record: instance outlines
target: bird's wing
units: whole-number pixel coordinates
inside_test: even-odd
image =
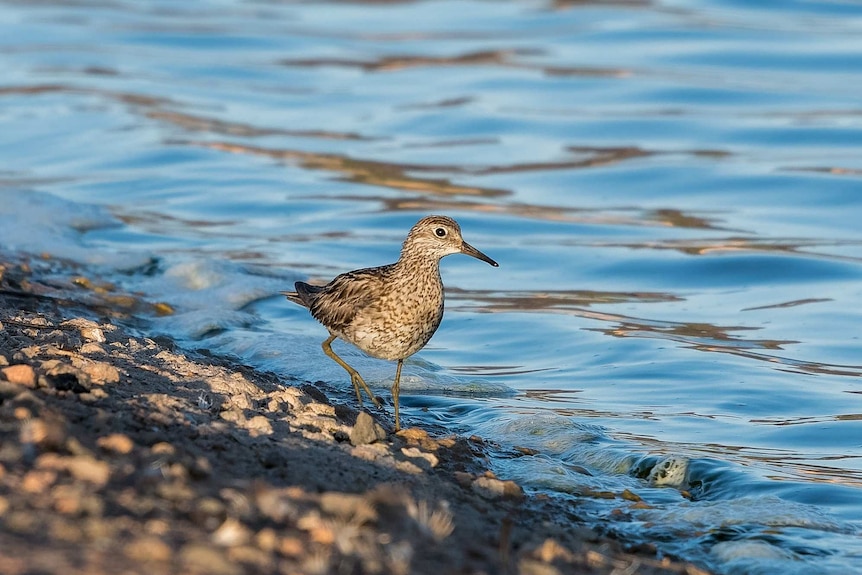
[[[357,313],[374,301],[381,293],[386,284],[385,275],[386,265],[382,268],[368,268],[345,273],[338,276],[325,286],[318,288],[314,286],[307,286],[314,289],[315,293],[309,294],[311,299],[309,307],[312,316],[328,328],[335,331],[341,331],[352,322]],[[300,292],[301,296],[306,295]]]

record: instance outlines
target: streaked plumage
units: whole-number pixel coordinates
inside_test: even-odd
[[[439,270],[439,260],[449,254],[462,253],[480,259],[497,268],[497,263],[464,241],[458,223],[446,216],[428,216],[419,221],[410,231],[403,244],[399,261],[380,267],[361,269],[341,274],[324,286],[316,286],[296,281],[294,292],[282,292],[289,300],[308,308],[313,316],[330,331],[330,336],[322,345],[325,352],[349,373],[361,405],[360,385],[377,405],[378,403],[360,375],[331,350],[330,344],[337,337],[353,344],[373,357],[397,361],[396,377],[392,389],[396,430],[400,428],[398,402],[400,375],[403,360],[423,348],[437,330],[443,315],[444,305],[443,286]]]

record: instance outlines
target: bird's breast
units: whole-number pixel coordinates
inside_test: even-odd
[[[444,307],[442,284],[437,274],[437,281],[429,281],[403,285],[393,285],[372,304],[358,311],[349,326],[344,330],[343,337],[370,355],[383,359],[392,360],[407,358],[425,346],[437,329],[442,319]]]

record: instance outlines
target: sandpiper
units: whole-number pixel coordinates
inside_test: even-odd
[[[466,254],[498,267],[496,262],[463,240],[458,222],[446,216],[427,216],[413,226],[403,244],[399,260],[392,264],[342,273],[323,287],[296,281],[294,292],[280,292],[291,301],[308,308],[313,315],[331,334],[322,344],[323,351],[349,373],[360,406],[362,402],[360,385],[376,406],[380,405],[360,374],[334,353],[330,344],[339,337],[374,357],[387,360],[397,360],[396,374],[391,390],[394,406],[396,432],[400,429],[399,406],[399,385],[403,361],[424,347],[438,328],[444,312],[444,291],[439,269],[440,260],[447,255],[458,253]]]

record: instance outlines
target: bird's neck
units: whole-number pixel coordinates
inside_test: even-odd
[[[394,266],[399,269],[409,270],[413,274],[429,274],[439,277],[439,273],[440,258],[405,250],[401,252],[401,256]]]

